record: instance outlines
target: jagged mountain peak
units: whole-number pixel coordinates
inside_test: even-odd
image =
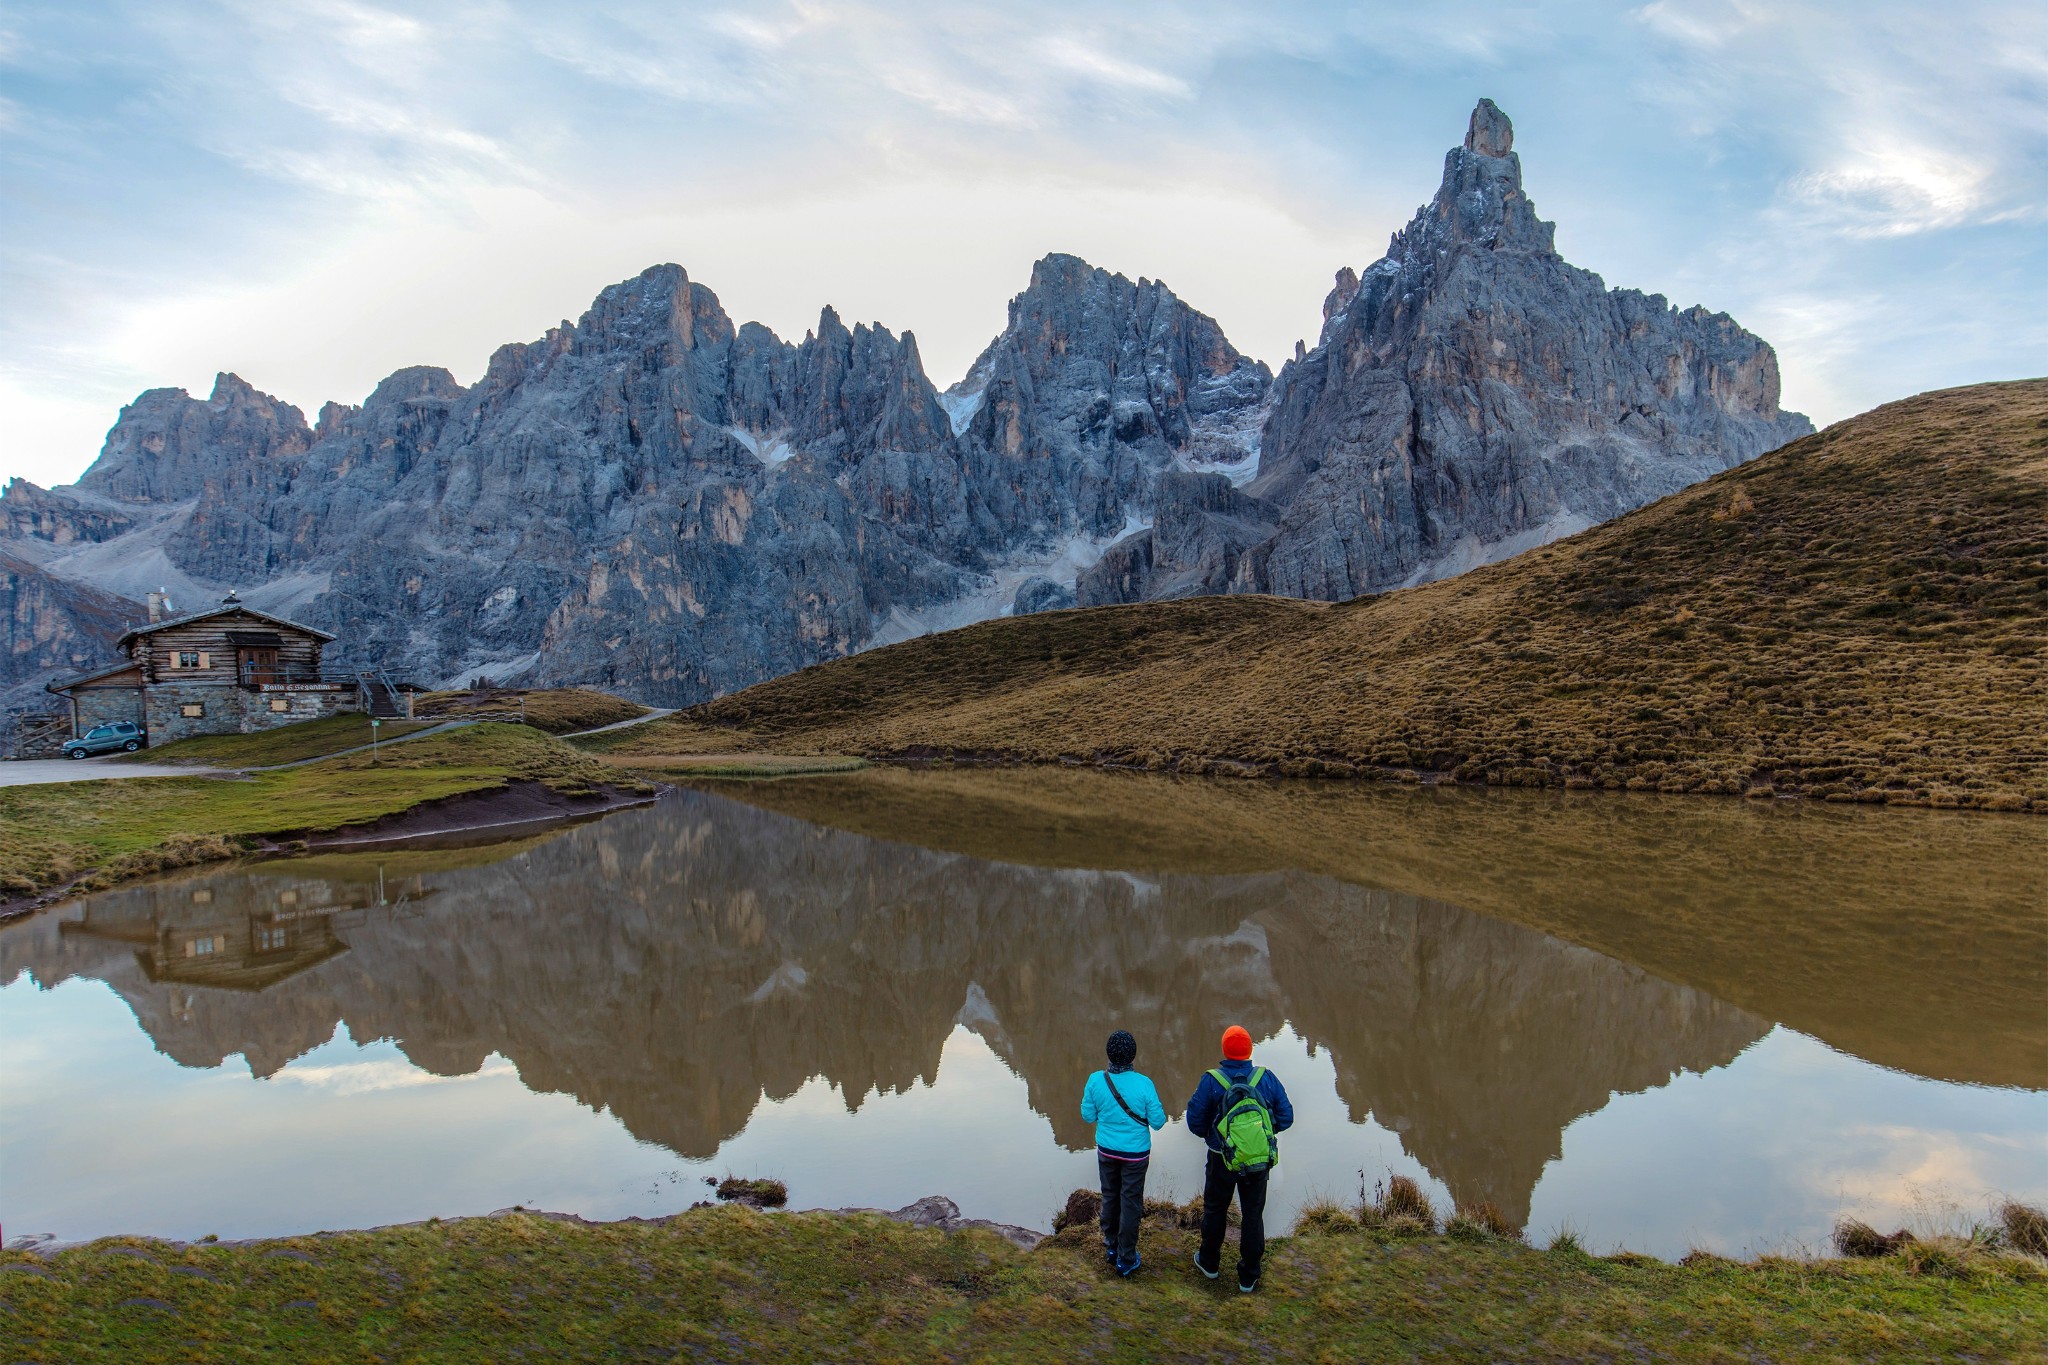
[[[587,355],[631,344],[675,344],[686,350],[730,342],[735,329],[712,290],[692,281],[682,266],[665,262],[602,290],[574,328],[577,349]]]
[[[820,309],[817,327],[793,344],[756,322],[736,326],[713,292],[671,261],[603,288],[578,320],[497,349],[472,387],[431,365],[396,371],[359,405],[327,404],[311,430],[298,410],[225,373],[204,402],[176,389],[149,390],[126,408],[78,489],[11,494],[1,534],[56,577],[126,591],[137,572],[206,589],[269,584],[297,618],[349,634],[357,658],[387,661],[428,683],[476,676],[608,686],[664,703],[685,703],[887,639],[1034,606],[1236,591],[1339,598],[1449,572],[1591,524],[1805,432],[1803,418],[1778,413],[1776,357],[1727,318],[1618,289],[1561,261],[1525,193],[1507,114],[1480,100],[1432,198],[1368,270],[1337,272],[1317,349],[1300,351],[1277,379],[1159,279],[1127,277],[1061,251],[1041,256],[969,375],[941,398],[925,373],[916,336]]]
[[[1249,555],[1239,576],[1287,595],[1342,598],[1450,574],[1585,528],[1811,431],[1803,416],[1780,412],[1777,361],[1769,346],[1720,315],[1672,309],[1662,298],[1607,288],[1598,276],[1564,262],[1525,192],[1509,117],[1488,99],[1473,111],[1464,142],[1447,152],[1440,188],[1356,284],[1343,272],[1328,300],[1321,344],[1282,370],[1253,493],[1288,505],[1276,535]]]
[[[466,390],[447,369],[436,366],[413,366],[396,371],[380,382],[366,401],[366,407],[420,400],[448,401],[461,397]]]
[[[1491,99],[1482,97],[1478,102],[1471,116],[1464,144],[1466,151],[1492,157],[1505,157],[1511,153],[1513,146],[1513,128],[1511,120]]]

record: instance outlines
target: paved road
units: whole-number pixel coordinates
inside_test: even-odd
[[[148,777],[225,775],[229,770],[179,765],[121,762],[113,763],[108,755],[84,760],[40,760],[0,761],[0,787]]]

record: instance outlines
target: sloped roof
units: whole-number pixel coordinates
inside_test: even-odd
[[[237,603],[222,605],[203,612],[192,613],[160,622],[133,628],[124,633],[117,642],[117,647],[126,648],[130,642],[143,636],[223,615],[241,613],[302,633],[312,635],[323,641],[331,641],[338,637],[329,633]]]
[[[141,666],[133,660],[124,661],[82,674],[63,681],[54,680],[47,684],[44,690],[54,693],[62,692],[74,687],[103,679],[124,671],[138,670]]]

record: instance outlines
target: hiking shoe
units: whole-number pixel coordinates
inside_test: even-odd
[[[1134,1254],[1132,1261],[1127,1265],[1118,1263],[1116,1267],[1117,1271],[1121,1277],[1128,1278],[1141,1268],[1142,1262],[1142,1256]]]
[[[1212,1270],[1202,1264],[1199,1257],[1199,1250],[1193,1255],[1193,1261],[1197,1269],[1207,1278],[1213,1280],[1219,1277],[1220,1269]]]
[[[1103,1244],[1104,1254],[1113,1267],[1117,1260],[1117,1252],[1114,1242],[1104,1238]]]
[[[1258,1286],[1258,1281],[1254,1280],[1249,1284],[1243,1283],[1241,1279],[1238,1286],[1241,1293],[1252,1293],[1256,1291]]]

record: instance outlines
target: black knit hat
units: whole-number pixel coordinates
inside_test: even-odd
[[[1106,1043],[1106,1056],[1112,1067],[1120,1069],[1129,1067],[1134,1061],[1137,1054],[1137,1045],[1132,1033],[1120,1029],[1110,1034]]]

